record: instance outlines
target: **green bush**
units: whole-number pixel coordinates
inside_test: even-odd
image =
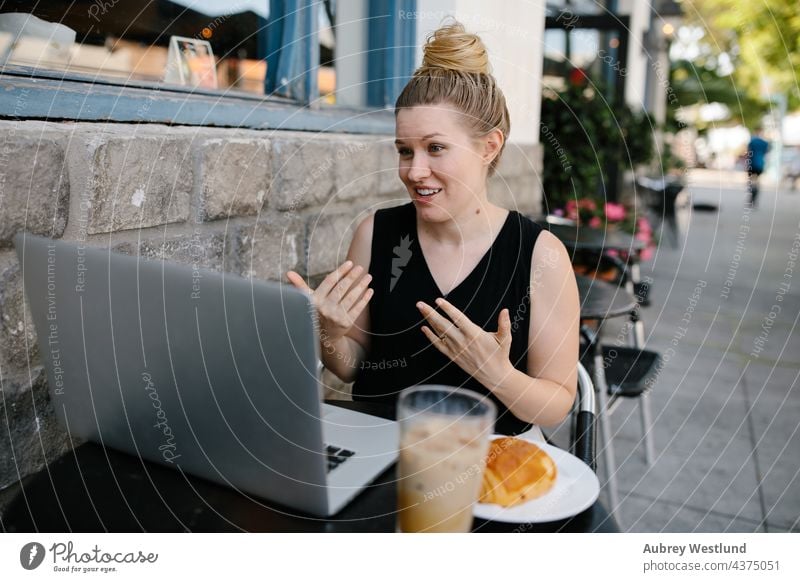
[[[549,209],[564,208],[567,201],[590,197],[597,199],[599,205],[609,198],[616,199],[616,193],[607,192],[610,174],[615,169],[619,173],[650,162],[654,155],[653,124],[651,117],[645,111],[636,111],[624,103],[607,102],[598,88],[588,86],[585,74],[576,70],[570,76],[566,89],[543,98],[541,115],[540,138],[544,150],[543,171],[543,188]]]

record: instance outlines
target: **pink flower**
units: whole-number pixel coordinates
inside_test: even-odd
[[[602,222],[600,218],[596,216],[594,216],[589,220],[588,225],[589,227],[594,228],[599,228],[602,224]]]
[[[623,205],[610,202],[605,202],[605,214],[608,221],[615,222],[619,222],[624,220],[626,215],[626,211]]]
[[[595,211],[597,208],[595,201],[589,198],[582,198],[578,203],[578,208],[585,210]]]
[[[640,256],[640,260],[645,261],[650,260],[653,256],[653,251],[652,247],[647,247],[643,249],[642,249],[639,254]]]

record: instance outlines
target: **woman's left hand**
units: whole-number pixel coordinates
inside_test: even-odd
[[[510,348],[512,339],[510,315],[508,309],[503,309],[498,316],[498,331],[493,333],[485,331],[454,306],[442,298],[436,300],[436,304],[449,318],[443,316],[430,306],[422,302],[417,302],[417,307],[430,325],[422,327],[422,331],[432,344],[466,372],[490,389],[509,372],[512,367],[510,360]]]

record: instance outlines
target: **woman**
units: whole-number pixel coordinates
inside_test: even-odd
[[[376,212],[358,225],[345,262],[312,291],[297,273],[288,273],[291,284],[312,294],[319,316],[323,363],[344,382],[354,381],[353,398],[393,401],[404,387],[420,384],[441,384],[466,387],[490,396],[498,406],[497,431],[516,435],[536,425],[554,425],[565,419],[575,398],[579,310],[577,289],[569,258],[561,242],[526,218],[487,201],[487,181],[498,163],[511,127],[503,95],[489,71],[487,51],[478,36],[466,33],[459,23],[438,29],[426,42],[423,62],[397,100],[395,112],[399,175],[412,199],[409,204]]]

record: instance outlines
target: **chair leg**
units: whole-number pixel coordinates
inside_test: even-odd
[[[632,284],[641,282],[641,270],[638,261],[632,261],[630,268],[631,275],[630,279]]]
[[[602,441],[602,451],[609,497],[609,513],[614,516],[620,526],[620,521],[615,512],[619,504],[615,459],[607,410],[607,384],[603,364],[602,352],[594,354],[595,386],[598,398],[598,419]]]
[[[645,337],[644,324],[639,318],[633,325],[633,339],[635,343],[633,347],[643,348],[645,341]]]
[[[633,324],[633,333],[631,337],[631,343],[632,347],[643,348],[645,341],[645,336],[644,325],[640,317],[640,311],[641,307],[637,306],[636,310],[632,314],[631,320]],[[641,274],[639,262],[633,262],[630,267],[631,275],[629,279],[630,286],[626,285],[626,289],[633,295],[634,285],[641,282]]]
[[[644,458],[645,462],[648,467],[652,466],[654,455],[654,450],[652,434],[652,420],[650,408],[649,396],[645,391],[639,398],[639,406],[641,419],[642,431],[644,443]]]

